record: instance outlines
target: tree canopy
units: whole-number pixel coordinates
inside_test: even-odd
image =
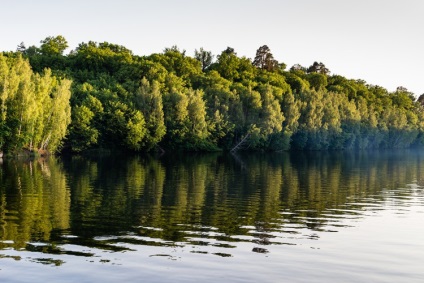
[[[216,56],[202,48],[196,50],[192,58],[175,46],[147,56],[138,56],[124,46],[103,42],[82,43],[65,55],[68,44],[63,35],[42,39],[40,46],[27,47],[22,42],[15,52],[3,52],[0,57],[0,150],[12,154],[21,150],[54,152],[60,150],[79,152],[97,148],[120,149],[135,151],[164,150],[222,150],[239,149],[281,150],[296,149],[311,150],[403,147],[420,146],[424,140],[424,108],[422,95],[416,102],[414,95],[402,86],[393,92],[365,82],[331,74],[325,64],[317,61],[307,68],[297,64],[286,71],[285,64],[277,61],[266,44],[259,47],[253,60],[238,56],[234,48],[228,47]]]

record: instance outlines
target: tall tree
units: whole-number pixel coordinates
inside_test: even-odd
[[[10,151],[16,151],[21,149],[25,145],[28,140],[28,128],[34,118],[33,111],[35,110],[34,103],[35,98],[32,77],[33,73],[27,61],[22,58],[22,56],[19,56],[10,63],[9,86],[10,90],[8,99],[6,103],[7,111],[7,123],[10,135],[7,145]]]
[[[68,43],[64,37],[60,35],[59,35],[55,37],[50,36],[46,38],[39,43],[41,43],[40,50],[43,55],[63,55],[63,53],[68,47]]]
[[[257,50],[256,55],[253,61],[253,65],[259,68],[264,70],[271,71],[277,70],[279,65],[277,60],[274,59],[273,54],[272,54],[270,49],[267,45],[263,45]]]
[[[420,95],[417,100],[420,104],[422,106],[424,106],[424,93]]]
[[[146,147],[148,150],[154,148],[162,139],[166,132],[163,108],[162,98],[162,94],[160,92],[159,85],[155,80],[151,85],[146,78],[142,78],[141,85],[136,95],[136,103],[137,107],[141,110],[145,118],[146,122],[146,130],[147,130],[145,139],[146,141]]]
[[[282,125],[285,119],[284,115],[281,111],[280,105],[277,99],[272,95],[272,87],[268,86],[261,90],[262,107],[259,113],[259,126],[262,136],[265,137],[273,133],[281,132],[282,128]]]
[[[239,58],[233,48],[228,47],[227,49],[222,52],[217,57],[217,62],[211,65],[211,69],[218,71],[221,76],[226,79],[230,81],[248,81],[253,79],[255,75],[255,68],[252,64],[250,59],[243,57]]]
[[[187,118],[187,126],[189,130],[188,135],[189,139],[192,143],[197,144],[205,141],[209,134],[206,121],[206,107],[205,102],[203,99],[203,91],[189,89],[187,93],[188,104],[187,107],[188,114]]]
[[[24,43],[25,42],[21,42],[17,47],[16,51],[21,53],[24,54],[27,48],[26,47]]]
[[[319,62],[319,63],[315,61],[307,70],[307,73],[318,73],[326,75],[329,75],[330,73],[329,69],[321,62]]]
[[[307,70],[307,68],[299,64],[295,64],[290,68],[290,72],[298,72],[296,71],[306,72]]]
[[[415,97],[413,93],[408,91],[408,89],[404,87],[400,86],[399,88],[398,86],[395,92],[391,94],[391,98],[394,104],[401,108],[408,109],[412,109],[414,106]]]
[[[195,58],[202,63],[202,69],[203,73],[212,63],[213,59],[214,56],[213,56],[211,51],[207,51],[205,50],[201,47],[199,51],[196,48],[195,53]]]
[[[10,91],[9,82],[9,74],[10,70],[8,65],[7,58],[0,53],[0,151],[2,150],[5,143],[8,135],[9,135],[9,131],[8,126],[6,120],[8,116],[7,113],[7,103],[10,95],[11,95]]]
[[[95,115],[91,109],[84,105],[80,106],[76,106],[72,108],[72,123],[70,129],[71,134],[69,138],[72,151],[76,152],[80,152],[89,148],[98,142],[99,132],[96,128],[92,127],[92,122]]]
[[[0,146],[10,153],[15,153],[25,148],[29,150],[47,150],[54,153],[58,148],[66,133],[70,120],[70,89],[71,81],[65,79],[60,80],[52,76],[50,70],[46,69],[43,74],[34,74],[31,69],[29,63],[19,54],[18,56],[9,58],[5,62],[0,54],[0,95],[1,105],[0,110],[1,118],[0,125],[1,129],[0,136]]]
[[[320,73],[312,72],[314,73],[309,73],[306,77],[306,78],[310,85],[310,88],[315,90],[324,89],[327,85],[328,84],[327,77],[326,75]]]
[[[49,102],[42,107],[46,107],[43,117],[43,121],[44,129],[41,140],[38,146],[39,150],[49,150],[53,152],[57,150],[62,143],[62,141],[66,134],[67,128],[71,121],[71,110],[69,101],[71,94],[70,89],[71,81],[66,79],[60,80],[53,79],[50,96],[51,98]]]

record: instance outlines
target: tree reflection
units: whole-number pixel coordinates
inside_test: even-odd
[[[148,238],[130,240],[143,244],[159,245],[174,242],[208,245],[207,238],[236,241],[232,236],[246,235],[248,240],[260,245],[272,244],[275,240],[272,233],[285,231],[285,227],[301,227],[314,231],[324,230],[337,215],[343,217],[348,209],[359,214],[365,203],[371,201],[378,203],[385,200],[384,190],[396,189],[415,180],[422,181],[424,174],[422,163],[424,152],[404,151],[387,152],[299,152],[271,154],[240,154],[235,157],[227,154],[189,155],[177,154],[158,158],[147,156],[135,156],[127,157],[110,155],[93,157],[76,156],[60,160],[53,158],[22,162],[8,159],[0,167],[0,250],[11,245],[8,241],[13,241],[13,248],[25,248],[28,242],[34,241],[62,243],[61,235],[68,234],[79,236],[65,241],[90,246],[100,246],[97,236],[121,236],[136,235]],[[253,252],[263,252],[268,250],[257,246]],[[200,242],[198,237],[206,239]]]
[[[29,241],[41,241],[46,242],[50,240],[50,235],[54,229],[65,230],[69,228],[70,224],[70,193],[66,183],[66,178],[61,163],[54,158],[40,159],[36,161],[29,161],[23,162],[14,160],[6,162],[2,165],[0,179],[1,185],[0,198],[1,202],[0,207],[0,239],[4,241],[13,241],[13,247],[17,249],[24,248]],[[0,247],[5,244],[0,243]]]

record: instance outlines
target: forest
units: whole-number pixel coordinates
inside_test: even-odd
[[[67,152],[77,153],[100,149],[140,152],[181,150],[186,151],[249,150],[279,151],[286,150],[329,150],[419,147],[424,144],[424,94],[416,100],[414,95],[401,85],[393,93],[380,86],[334,74],[321,62],[314,62],[309,66],[295,65],[289,68],[284,63],[276,61],[268,45],[259,46],[253,60],[239,55],[230,46],[217,55],[200,47],[191,57],[175,46],[147,56],[138,56],[124,46],[103,42],[82,43],[65,55],[69,43],[60,35],[43,39],[38,47],[19,44],[15,52],[0,52],[0,151],[12,156],[24,152],[40,154]]]

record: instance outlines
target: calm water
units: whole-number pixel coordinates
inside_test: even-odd
[[[0,282],[271,282],[424,282],[424,187],[424,151],[371,152],[240,154],[236,156],[225,154],[149,157],[131,156],[78,157],[30,161],[4,160],[0,165]]]

